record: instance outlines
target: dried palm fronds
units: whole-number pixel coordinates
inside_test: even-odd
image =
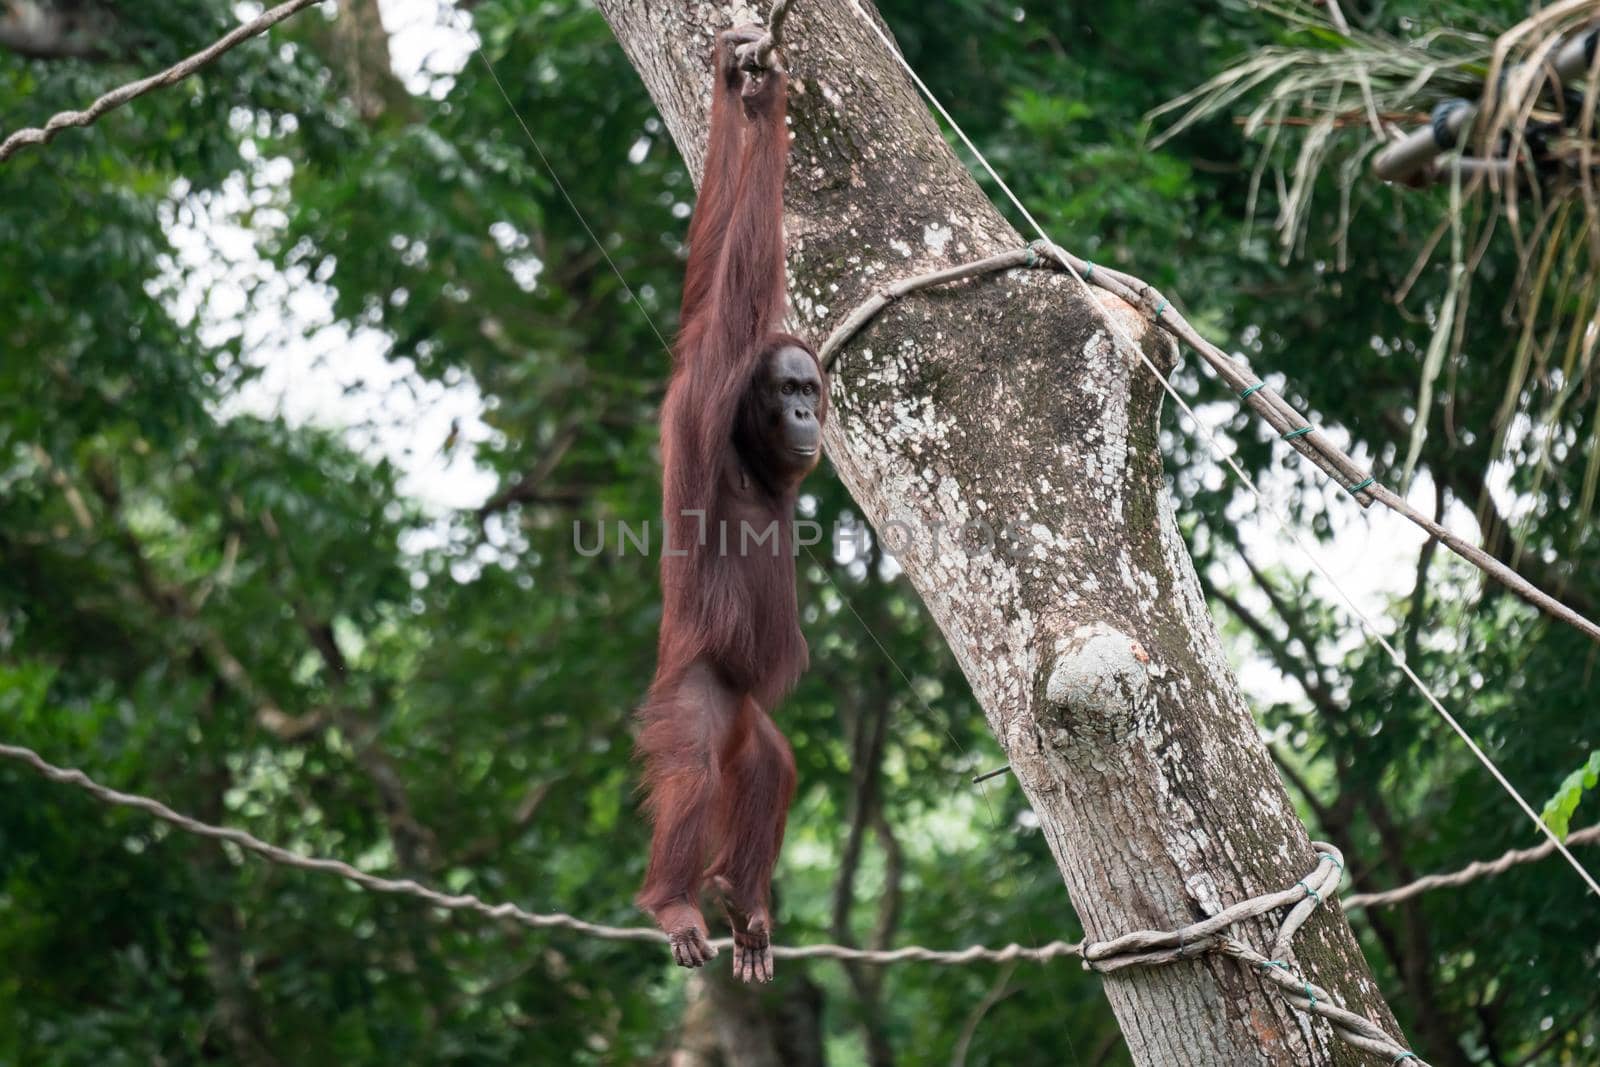
[[[1588,449],[1578,506],[1580,516],[1593,508],[1600,481],[1600,408],[1574,416],[1596,393],[1595,349],[1600,335],[1600,209],[1595,134],[1600,55],[1590,56],[1582,78],[1563,84],[1552,60],[1559,50],[1600,23],[1600,0],[1569,0],[1551,5],[1504,31],[1473,21],[1481,16],[1445,3],[1430,6],[1431,28],[1404,24],[1394,30],[1351,28],[1335,6],[1287,0],[1256,5],[1285,24],[1287,43],[1256,51],[1201,86],[1151,113],[1166,122],[1157,144],[1202,120],[1228,114],[1261,144],[1251,179],[1248,210],[1254,216],[1262,182],[1269,173],[1278,192],[1274,227],[1283,260],[1305,253],[1313,198],[1331,180],[1340,201],[1332,240],[1338,269],[1345,269],[1352,200],[1358,183],[1376,183],[1365,162],[1411,130],[1397,123],[1457,97],[1472,103],[1456,152],[1439,157],[1426,176],[1449,187],[1449,195],[1427,204],[1440,217],[1392,297],[1403,305],[1430,263],[1448,266],[1419,316],[1433,331],[1421,358],[1416,419],[1404,466],[1407,477],[1419,456],[1442,373],[1459,361],[1472,301],[1474,269],[1493,246],[1514,250],[1518,271],[1500,312],[1507,326],[1505,352],[1479,355],[1505,359],[1504,393],[1493,422],[1494,454],[1534,469],[1531,489],[1524,480],[1518,490],[1537,497],[1554,465]],[[1574,440],[1569,423],[1587,418],[1586,441]]]

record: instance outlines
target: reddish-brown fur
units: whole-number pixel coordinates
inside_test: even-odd
[[[771,978],[769,883],[795,782],[793,754],[767,712],[794,684],[807,664],[807,648],[799,627],[791,523],[802,470],[787,469],[738,444],[756,376],[773,352],[792,345],[816,356],[802,340],[774,331],[784,311],[786,289],[782,221],[787,145],[784,75],[776,70],[748,76],[738,69],[732,50],[752,32],[733,31],[719,39],[707,163],[689,238],[680,334],[662,414],[666,543],[661,568],[663,607],[656,675],[640,715],[639,741],[654,836],[646,879],[637,899],[671,936],[677,962],[696,967],[712,956],[697,900],[704,883],[718,890],[735,928],[737,974],[746,980]],[[779,541],[741,550],[742,523],[759,534],[776,521]]]

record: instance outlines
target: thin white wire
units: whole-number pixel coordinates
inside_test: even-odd
[[[1600,896],[1600,883],[1585,869],[1426,684],[1407,664],[1403,656],[1383,635],[1276,507],[1272,505],[1249,477],[1114,316],[1100,312],[1112,332],[1149,368],[1165,391],[1188,416],[1217,457],[1225,463],[1254,496],[1259,506],[1272,517],[1316,570],[1326,579],[1365,629],[1523,811],[1569,863],[1596,896]],[[1018,211],[1042,241],[1054,247],[1055,243],[907,61],[893,42],[856,0],[851,0],[851,6],[872,31]],[[1084,290],[1090,305],[1099,310],[1099,302],[1086,280],[1064,258],[1059,261]]]
[[[465,31],[471,36],[473,50],[488,72],[491,79],[543,164],[552,181],[595,246],[600,252],[631,300],[639,309],[664,350],[671,356],[671,348],[661,331],[585,217],[550,163],[547,156],[501,82],[493,65],[477,43],[476,30],[469,25]]]

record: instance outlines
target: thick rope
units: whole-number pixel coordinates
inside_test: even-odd
[[[738,52],[741,66],[747,69],[760,70],[770,69],[772,53],[783,44],[783,30],[791,0],[774,0],[770,8],[764,36],[752,43],[741,47]]]
[[[1195,350],[1237,394],[1237,398],[1262,418],[1280,437],[1349,492],[1364,509],[1376,501],[1404,517],[1535,607],[1600,642],[1600,626],[1535,586],[1515,570],[1421,512],[1382,484],[1249,369],[1248,364],[1233,358],[1202,336],[1155,288],[1133,276],[1079,258],[1053,244],[1035,240],[1027,249],[1007,252],[897,281],[875,292],[855,308],[827,338],[818,353],[825,368],[831,371],[843,346],[889,305],[914,291],[1016,267],[1058,266],[1075,271],[1087,282],[1146,312],[1155,325]]]
[[[508,904],[491,905],[470,894],[443,895],[410,879],[392,880],[372,875],[338,861],[303,856],[260,840],[244,831],[210,825],[175,812],[157,800],[104,787],[79,770],[56,767],[26,747],[0,744],[0,757],[20,763],[50,781],[75,786],[108,805],[135,809],[199,837],[229,842],[273,863],[301,870],[335,875],[375,891],[411,896],[443,909],[472,911],[490,918],[503,918],[538,929],[560,928],[607,940],[666,943],[665,935],[647,928],[606,926],[561,913],[537,914]],[[780,959],[833,959],[871,964],[918,962],[953,965],[981,962],[1000,963],[1015,961],[1045,962],[1066,956],[1083,956],[1082,944],[1057,941],[1033,948],[1012,944],[997,949],[977,945],[958,950],[938,950],[915,946],[889,950],[867,950],[831,944],[774,948]],[[1391,890],[1351,896],[1344,901],[1345,910],[1393,905],[1437,888],[1456,887],[1500,874],[1515,866],[1549,857],[1555,850],[1548,842],[1535,847],[1509,851],[1491,862],[1477,861],[1455,872],[1430,875]],[[1600,825],[1573,832],[1567,840],[1570,845],[1600,842]],[[1123,939],[1109,943],[1116,951],[1096,945],[1097,959],[1117,955]],[[1199,936],[1191,929],[1184,932],[1184,940]]]
[[[818,357],[825,370],[831,371],[842,347],[888,305],[910,293],[922,289],[1016,267],[1038,265],[1042,259],[1034,249],[1030,248],[1006,252],[964,264],[903,279],[878,290],[855,308],[827,338],[818,351]]]
[[[1318,864],[1311,874],[1286,890],[1252,898],[1178,931],[1143,931],[1084,946],[1083,955],[1087,968],[1108,972],[1131,966],[1159,966],[1214,952],[1251,964],[1276,992],[1297,1009],[1326,1019],[1340,1039],[1390,1061],[1409,1060],[1424,1067],[1427,1063],[1370,1020],[1338,1005],[1331,994],[1298,973],[1288,961],[1291,939],[1318,906],[1335,895],[1343,871],[1343,857],[1335,847],[1318,841],[1312,844],[1319,852]],[[1225,931],[1242,921],[1264,915],[1283,907],[1291,908],[1279,928],[1268,958],[1238,939],[1226,936]]]
[[[86,110],[61,112],[50,118],[43,127],[22,129],[6,138],[0,145],[0,163],[27,146],[48,144],[64,128],[89,126],[105,114],[147,93],[183,80],[244,41],[259,34],[320,0],[288,0],[236,28],[206,48],[189,56],[158,74],[121,86],[99,97]]]
[[[1454,872],[1428,875],[1394,889],[1378,892],[1351,895],[1342,901],[1346,911],[1362,908],[1393,906],[1435,889],[1462,886],[1481,879],[1501,874],[1516,866],[1546,858],[1556,852],[1555,846],[1547,840],[1536,846],[1508,851],[1493,861],[1476,861]],[[1600,842],[1600,824],[1572,832],[1564,840],[1567,847]]]
[[[1369,1020],[1337,1006],[1329,994],[1292,970],[1286,960],[1290,939],[1318,905],[1335,894],[1343,866],[1343,856],[1331,845],[1314,842],[1320,861],[1311,874],[1287,889],[1248,900],[1176,931],[1138,931],[1101,943],[1052,942],[1035,948],[1011,944],[999,950],[977,945],[961,950],[934,950],[915,945],[893,950],[863,950],[841,945],[773,946],[776,959],[827,959],[878,965],[913,962],[955,965],[1020,961],[1044,962],[1070,956],[1083,958],[1086,968],[1107,973],[1131,966],[1160,966],[1215,952],[1254,964],[1280,995],[1300,1009],[1326,1018],[1342,1038],[1377,1054],[1416,1059]],[[280,866],[343,878],[370,891],[411,897],[445,910],[464,911],[537,929],[566,929],[596,939],[667,944],[667,936],[655,929],[591,923],[563,913],[534,913],[512,903],[491,904],[472,894],[443,894],[412,879],[391,879],[367,873],[341,861],[299,855],[238,829],[215,826],[178,813],[157,800],[104,787],[80,770],[56,767],[28,748],[0,743],[0,757],[23,764],[49,781],[74,786],[108,805],[135,809],[195,836],[225,842]],[[1270,959],[1224,933],[1229,927],[1283,907],[1291,908],[1277,934]],[[731,938],[713,940],[718,950],[731,947]]]

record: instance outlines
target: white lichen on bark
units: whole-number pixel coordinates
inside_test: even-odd
[[[1312,867],[1313,854],[1228,668],[1162,482],[1157,442],[1161,389],[1141,360],[1113,340],[1127,334],[1166,372],[1176,355],[1138,311],[1054,272],[1018,269],[911,295],[887,308],[843,349],[831,381],[832,416],[824,438],[833,466],[894,553],[947,639],[1037,816],[1088,936],[1101,940],[1137,928],[1173,928],[1250,896],[1290,885]],[[845,0],[807,0],[788,20],[794,143],[787,216],[793,321],[818,340],[883,283],[1022,245],[950,151],[915,92]],[[1330,1064],[1362,1061],[1231,961],[1207,958],[1156,970],[1127,969],[1105,979],[1105,990],[1138,1064]],[[714,31],[735,21],[728,4],[599,0],[693,170],[700,168]],[[1298,937],[1295,962],[1321,984],[1398,1035],[1344,918],[1332,907],[1315,916]],[[1024,550],[1007,554],[924,533],[981,519],[1028,532]],[[1272,923],[1258,920],[1235,931],[1259,946],[1271,944]],[[893,544],[896,523],[920,532],[905,545]]]

